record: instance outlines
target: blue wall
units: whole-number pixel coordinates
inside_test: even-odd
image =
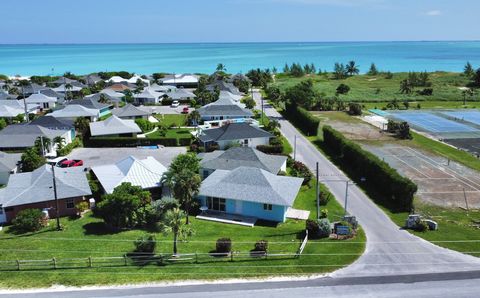
[[[246,201],[242,201],[242,210],[241,215],[255,217],[261,219],[279,222],[285,222],[285,214],[288,207],[285,206],[275,205],[272,206],[272,210],[263,210],[263,203],[259,203]],[[226,212],[234,214],[237,213],[236,206],[236,200],[226,199]],[[202,206],[206,206],[206,197],[200,195],[198,198]]]

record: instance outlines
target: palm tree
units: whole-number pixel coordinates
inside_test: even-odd
[[[413,90],[411,82],[407,79],[405,79],[400,82],[400,89],[401,93],[410,94]]]
[[[469,88],[462,90],[463,100],[463,104],[465,107],[466,103],[466,97],[468,96],[470,97],[474,95],[474,91],[470,88]]]
[[[65,99],[68,100],[68,95],[70,91],[73,87],[70,83],[66,83],[68,84],[65,84]]]
[[[355,75],[359,73],[359,68],[357,66],[355,61],[349,61],[346,66],[346,72],[351,76]]]
[[[223,63],[219,63],[218,65],[217,63],[216,71],[226,72],[226,68],[224,64]]]
[[[184,212],[178,208],[174,208],[167,211],[164,216],[161,222],[161,228],[164,234],[168,234],[173,233],[173,254],[177,256],[177,242],[180,238],[180,240],[185,240],[189,236],[193,235],[193,231],[190,226],[184,224],[183,220],[186,216],[185,212]]]
[[[42,154],[40,155],[45,156],[45,153],[49,151],[48,149],[50,148],[51,144],[52,143],[50,139],[46,137],[40,136],[35,141],[34,146],[39,149],[37,150]]]
[[[61,136],[58,136],[53,139],[53,143],[56,144],[58,149],[62,149],[65,143],[65,138]]]
[[[27,105],[25,97],[25,87],[29,86],[31,84],[26,80],[20,80],[19,83],[20,88],[21,86],[23,100],[25,113],[25,119],[27,122],[29,121]]]
[[[109,99],[107,95],[103,93],[100,93],[98,102],[101,103],[108,103],[109,101]]]
[[[83,135],[84,137],[89,128],[89,123],[91,122],[87,119],[82,117],[79,117],[75,119],[74,126],[77,132],[78,132]]]
[[[189,123],[191,123],[195,126],[197,126],[200,121],[201,117],[200,112],[199,114],[198,110],[194,110],[189,114],[187,118],[188,118]]]

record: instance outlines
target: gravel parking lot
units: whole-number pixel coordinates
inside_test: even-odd
[[[174,158],[179,154],[186,153],[186,148],[182,147],[166,147],[158,149],[123,148],[77,148],[66,158],[73,159],[80,159],[84,161],[84,166],[87,167],[102,165],[112,164],[131,155],[137,158],[142,159],[151,156],[155,158],[166,167],[168,167]]]

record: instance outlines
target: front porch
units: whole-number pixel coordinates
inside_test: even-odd
[[[255,225],[257,218],[253,217],[249,217],[236,214],[232,214],[224,212],[209,210],[207,210],[195,217],[199,219],[224,223],[241,225],[251,227]]]

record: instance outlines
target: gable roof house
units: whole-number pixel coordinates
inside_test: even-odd
[[[121,97],[116,97],[109,95],[105,93],[95,93],[84,97],[84,99],[87,99],[92,100],[98,103],[102,103],[101,100],[102,102],[102,98],[107,100],[107,102],[102,104],[108,105],[109,110],[113,106],[118,107],[123,100],[123,96]]]
[[[111,114],[110,108],[111,109],[112,108],[112,104],[108,103],[103,103],[99,101],[100,99],[100,95],[94,96],[96,95],[91,95],[93,96],[86,97],[83,99],[72,100],[69,104],[70,105],[80,105],[86,108],[90,109],[94,109],[98,110],[98,114],[100,118],[101,117]]]
[[[150,112],[146,110],[148,109],[142,109],[131,104],[128,104],[123,107],[112,110],[112,114],[122,119],[138,119],[140,118],[147,119],[153,114]]]
[[[121,119],[114,115],[103,121],[95,122],[90,122],[90,131],[92,137],[99,136],[123,136],[136,137],[137,133],[141,133],[141,130],[134,120],[125,120]]]
[[[203,121],[221,120],[232,119],[244,119],[253,117],[253,113],[248,109],[244,108],[238,103],[227,97],[221,97],[216,101],[206,105],[198,109],[198,111]]]
[[[138,159],[132,156],[128,156],[127,158],[123,159],[112,165],[92,166],[92,171],[95,175],[102,186],[103,190],[107,193],[112,193],[115,188],[124,182],[128,182],[133,185],[142,187],[142,189],[152,190],[161,188],[161,183],[160,182],[163,174],[168,169],[154,158],[150,156],[144,159]]]
[[[230,214],[236,214],[256,219],[260,219],[277,222],[284,222],[286,218],[287,209],[292,206],[301,187],[303,179],[294,177],[278,176],[262,169],[242,166],[230,171],[226,170],[216,170],[202,182],[198,198],[202,206],[208,207],[208,211],[213,211]]]
[[[9,179],[10,175],[16,173],[17,171],[18,165],[21,159],[21,154],[19,153],[7,153],[0,151],[0,185],[6,185]]]
[[[216,170],[232,170],[243,166],[261,169],[269,172],[273,174],[277,174],[281,171],[286,171],[286,166],[287,156],[273,155],[266,154],[256,149],[249,147],[232,147],[225,151],[219,150],[212,152],[199,154],[201,170],[201,174],[204,179]]]
[[[133,96],[136,104],[143,104],[150,103],[157,104],[161,102],[163,98],[164,93],[154,91],[149,88],[145,88],[141,93],[135,94]]]
[[[246,146],[255,148],[260,145],[268,145],[270,139],[273,135],[257,127],[244,123],[229,123],[225,125],[217,128],[215,128],[202,130],[198,137],[201,145],[208,148],[216,144],[222,150],[229,146],[236,144],[240,144],[242,146]]]
[[[170,99],[175,100],[182,101],[186,100],[190,100],[196,98],[196,95],[192,92],[189,91],[182,88],[177,88],[166,92],[165,95],[169,97]]]
[[[64,94],[68,92],[76,93],[81,91],[84,88],[77,85],[71,84],[70,88],[68,88],[67,89],[66,84],[62,84],[57,87],[51,89],[54,90],[56,92]]]
[[[39,85],[35,83],[30,83],[29,85],[25,86],[21,87],[23,86],[18,87],[18,89],[20,92],[20,94],[24,94],[26,97],[31,95],[34,94],[38,93],[43,90],[48,89],[49,89],[48,87]]]
[[[14,118],[19,115],[24,115],[25,113],[25,109],[24,105],[23,100],[0,100],[0,117],[3,118]],[[36,111],[37,107],[35,104],[27,104],[27,111],[28,113],[32,113]]]
[[[98,93],[109,95],[108,96],[115,98],[122,99],[124,96],[125,98],[125,94],[118,92],[115,91],[111,89],[107,88],[106,88],[102,90]]]
[[[45,89],[38,92],[42,94],[43,94],[49,97],[52,97],[57,99],[57,103],[63,103],[65,100],[65,95],[54,91],[53,89],[49,88],[47,89]]]
[[[6,187],[0,190],[0,222],[11,222],[19,211],[30,208],[48,210],[51,217],[55,217],[55,203],[53,185],[53,174],[51,165],[45,165],[31,172],[12,174]],[[73,215],[77,213],[75,206],[78,202],[84,201],[86,196],[90,196],[92,193],[84,169],[80,167],[72,168],[55,168],[55,174],[57,197],[59,201],[59,216]]]
[[[242,94],[239,90],[233,83],[224,81],[225,80],[215,80],[215,81],[207,85],[206,88],[208,91],[213,92],[217,89],[220,91],[226,91],[231,93],[235,95],[242,95]]]
[[[44,94],[40,93],[36,93],[32,94],[28,97],[25,100],[27,104],[33,104],[37,106],[40,110],[54,108],[56,103],[57,103],[57,98],[53,97],[50,97]]]
[[[74,121],[77,118],[86,118],[90,120],[92,122],[97,121],[99,118],[99,111],[95,109],[90,109],[85,107],[81,105],[67,105],[62,109],[54,111],[49,114],[52,116],[56,118],[66,120],[70,120]]]

